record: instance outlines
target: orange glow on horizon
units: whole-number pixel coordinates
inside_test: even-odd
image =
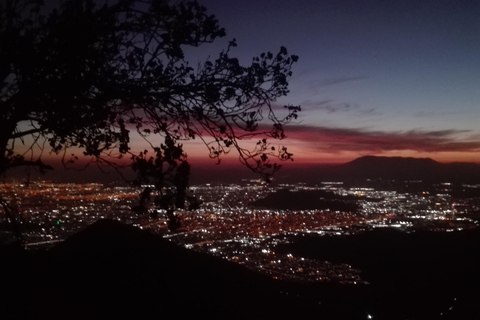
[[[274,157],[270,158],[271,162],[286,166],[316,165],[323,164],[339,164],[346,163],[360,157],[370,155],[374,156],[399,157],[430,158],[441,163],[458,162],[467,162],[480,163],[480,151],[478,152],[468,150],[458,151],[431,152],[410,150],[394,150],[372,151],[373,148],[362,150],[361,146],[367,146],[367,144],[362,145],[361,135],[355,135],[347,130],[327,136],[317,136],[314,131],[305,131],[297,132],[293,130],[285,140],[270,140],[272,146],[278,148],[285,145],[292,154],[294,160],[280,161]],[[240,164],[237,151],[232,149],[229,154],[222,156],[220,160],[210,158],[208,148],[198,139],[187,141],[181,141],[189,161],[192,165],[205,167],[226,166],[235,166]],[[153,152],[145,140],[132,132],[131,145],[133,155],[147,149],[151,155]],[[92,159],[83,156],[83,151],[77,148],[70,148],[66,154],[65,159],[68,160],[71,154],[75,154],[80,159],[72,167],[79,168]],[[45,163],[54,167],[61,167],[62,154],[58,155],[50,153],[46,150],[41,157]],[[107,160],[126,166],[131,163],[130,155],[124,155],[122,159],[111,158]],[[253,148],[257,139],[240,141],[246,148]],[[374,137],[373,142],[388,145],[390,141],[388,137],[379,142],[379,137]],[[152,139],[153,145],[159,146],[162,141],[161,137]],[[398,135],[393,137],[392,141],[400,140],[403,136]],[[360,146],[355,150],[355,139],[359,140]],[[34,161],[39,153],[37,149],[32,158]],[[349,149],[341,150],[344,143]],[[415,143],[411,143],[408,148],[415,147]],[[335,147],[329,148],[329,143]],[[24,156],[29,159],[30,154]]]
[[[429,158],[441,163],[458,162],[469,162],[480,163],[480,152],[420,152],[407,150],[391,151],[377,153],[365,151],[363,152],[359,151],[353,152],[354,151],[317,152],[303,148],[301,144],[292,144],[290,148],[286,142],[289,152],[293,152],[293,160],[281,161],[274,157],[270,157],[272,163],[276,162],[280,164],[290,165],[337,164],[346,163],[360,157],[365,156],[398,157]],[[231,150],[229,154],[221,156],[220,161],[210,158],[206,146],[199,144],[193,146],[189,142],[185,147],[188,161],[193,164],[204,165],[233,165],[239,162],[238,154],[235,150]],[[51,154],[46,154],[41,158],[46,162],[55,166],[54,161],[61,165],[61,155]],[[71,149],[67,154],[74,154],[79,157],[78,164],[89,162],[91,158],[83,156],[83,151]],[[121,160],[114,157],[108,159],[114,162],[121,164],[130,164],[130,156],[125,154]],[[148,146],[144,146],[141,150],[145,149],[149,150]],[[138,153],[131,151],[135,154]]]

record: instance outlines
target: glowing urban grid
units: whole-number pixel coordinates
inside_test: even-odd
[[[315,186],[297,184],[272,186],[253,181],[225,185],[209,184],[193,186],[191,190],[202,203],[200,209],[191,212],[180,209],[176,213],[182,222],[180,230],[168,231],[167,222],[161,211],[157,218],[137,214],[130,209],[138,202],[140,187],[120,186],[96,184],[55,183],[46,181],[38,181],[27,184],[15,182],[1,184],[0,192],[10,207],[18,212],[26,246],[31,249],[47,247],[64,239],[99,219],[110,218],[153,232],[184,247],[214,255],[267,274],[274,278],[299,282],[329,282],[355,284],[365,284],[360,271],[349,265],[304,258],[277,249],[279,244],[288,243],[292,237],[312,233],[324,236],[344,236],[380,227],[399,228],[408,232],[420,228],[445,232],[477,227],[476,213],[480,210],[480,199],[475,197],[455,201],[450,194],[451,185],[447,183],[435,185],[435,192],[427,191],[407,193],[369,188],[347,187],[341,182],[322,182]],[[291,192],[323,190],[343,196],[358,197],[359,210],[351,212],[324,210],[272,210],[252,207],[251,203],[280,189],[287,189]],[[10,225],[4,213],[1,234],[4,238],[12,237]],[[464,189],[478,189],[477,185],[462,185]]]

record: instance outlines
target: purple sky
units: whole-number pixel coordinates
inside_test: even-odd
[[[227,32],[227,37],[191,53],[194,60],[202,61],[210,54],[214,57],[232,38],[236,38],[238,45],[232,53],[247,65],[252,57],[264,51],[276,51],[283,45],[292,53],[300,56],[300,60],[294,67],[290,94],[278,101],[279,105],[287,104],[302,105],[302,111],[299,122],[292,127],[285,143],[296,155],[296,162],[344,162],[366,154],[394,156],[430,157],[440,161],[480,161],[480,1],[325,1],[303,0],[291,1],[257,0],[234,1],[214,0],[199,0],[211,13],[215,14]]]
[[[480,162],[480,1],[409,0],[401,1],[359,0],[345,1],[301,0],[291,1],[269,0],[199,0],[220,22],[227,32],[227,36],[210,45],[186,51],[192,65],[205,60],[210,55],[213,60],[232,38],[236,38],[238,46],[232,50],[231,55],[238,57],[243,64],[249,64],[254,56],[266,51],[276,52],[284,45],[291,53],[299,56],[299,62],[294,65],[289,95],[277,101],[278,107],[288,104],[301,105],[302,109],[298,121],[287,127],[287,139],[282,141],[295,156],[294,164],[309,163],[343,163],[365,155],[427,157],[442,162],[462,161],[469,162]],[[216,161],[209,159],[206,147],[194,141],[184,143],[191,164],[207,164],[210,171],[214,171]],[[138,137],[132,136],[132,150],[143,149],[145,145]],[[222,163],[238,163],[233,151]]]

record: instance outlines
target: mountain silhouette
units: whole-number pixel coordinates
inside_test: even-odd
[[[411,180],[421,180],[425,182],[447,182],[480,183],[480,164],[459,162],[451,163],[441,163],[428,158],[388,157],[365,156],[343,164],[329,165],[308,165],[301,167],[286,167],[281,170],[276,178],[280,182],[298,183],[297,182],[317,183],[323,181],[336,181],[353,182],[364,181],[367,179],[376,179],[406,181]]]
[[[440,163],[429,158],[380,157],[370,156],[365,156],[344,164],[337,166],[334,170],[346,177],[354,178],[377,179],[420,180],[434,182],[480,182],[480,165],[475,163]]]
[[[116,318],[146,319],[153,317],[165,318],[173,316],[183,319],[191,318],[228,319],[257,319],[274,318],[278,319],[309,318],[335,314],[336,318],[354,319],[351,308],[338,308],[320,307],[317,302],[294,294],[295,285],[281,282],[223,259],[183,248],[149,232],[111,220],[100,220],[46,252],[0,250],[7,267],[0,277],[4,289],[0,295],[4,305],[0,313],[3,319],[71,319]],[[291,291],[291,295],[285,294],[286,288]]]
[[[340,171],[344,175],[354,178],[368,178],[373,179],[377,178],[390,179],[400,179],[404,180],[417,179],[429,179],[437,176],[442,170],[442,164],[439,163],[429,158],[414,158],[392,157],[385,157],[365,156],[354,160],[345,164],[340,165],[335,169]]]
[[[429,158],[392,157],[364,156],[343,164],[317,164],[285,165],[279,172],[274,175],[274,181],[278,183],[292,183],[305,182],[311,184],[315,184],[328,181],[359,182],[369,179],[395,180],[397,181],[420,180],[430,183],[451,182],[458,182],[475,184],[480,183],[480,164],[476,163],[463,162],[441,163]]]

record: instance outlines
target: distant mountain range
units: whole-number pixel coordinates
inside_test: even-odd
[[[344,175],[357,178],[374,178],[392,179],[413,180],[417,179],[425,181],[438,182],[444,181],[461,182],[480,182],[480,164],[472,163],[463,163],[459,162],[453,163],[440,163],[429,158],[414,158],[365,156],[339,166],[336,169]]]
[[[345,164],[333,165],[313,165],[302,167],[284,167],[278,174],[277,178],[279,181],[286,180],[290,182],[297,182],[301,181],[310,182],[316,182],[333,180],[336,181],[355,181],[369,179],[399,180],[403,181],[412,180],[421,180],[427,182],[451,182],[480,183],[480,164],[459,162],[449,163],[441,163],[428,158],[385,157],[369,156],[363,156]]]

